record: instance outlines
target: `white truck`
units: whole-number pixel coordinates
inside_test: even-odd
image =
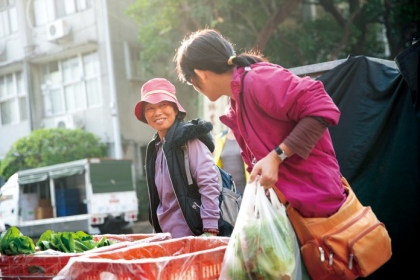
[[[45,230],[64,231],[76,231],[80,230],[90,234],[117,233],[122,229],[130,229],[138,215],[138,201],[136,190],[134,168],[131,160],[125,160],[90,158],[65,163],[19,171],[10,177],[6,183],[0,188],[0,218],[6,226],[17,226],[24,235],[38,238]]]

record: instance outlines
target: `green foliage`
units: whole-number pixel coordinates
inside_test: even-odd
[[[265,48],[260,50],[272,61],[286,67],[292,67],[344,58],[350,55],[362,55],[389,59],[393,59],[404,42],[408,42],[413,35],[414,30],[420,30],[420,6],[412,4],[418,0],[390,1],[373,0],[369,1],[335,0],[333,1],[316,1],[317,16],[315,20],[304,22],[302,16],[302,6],[300,5],[268,33],[269,39]],[[173,73],[173,65],[171,61],[180,42],[187,33],[206,27],[215,28],[234,43],[237,53],[250,50],[259,46],[258,38],[262,31],[273,22],[275,17],[282,13],[286,0],[233,0],[229,1],[221,0],[206,1],[184,0],[137,0],[127,10],[127,15],[135,19],[139,25],[139,40],[142,46],[141,62],[146,72],[162,75],[165,71],[167,76]],[[388,28],[387,36],[391,51],[390,55],[385,52],[384,27]],[[384,3],[388,4],[390,8],[386,8]]]
[[[51,165],[91,157],[104,157],[106,154],[106,148],[105,144],[101,143],[99,138],[93,134],[79,129],[72,130],[63,128],[54,128],[52,129],[40,129],[33,131],[30,135],[21,138],[16,141],[0,163],[0,174],[7,179],[16,172],[20,170]]]
[[[389,41],[391,42],[391,52],[395,55],[397,55],[399,51],[403,50],[411,45],[414,37],[418,40],[420,39],[420,4],[418,0],[390,0],[385,2],[388,6],[386,12],[390,13],[386,19],[387,23]]]
[[[285,67],[293,67],[323,62],[331,60],[331,56],[335,49],[337,49],[335,59],[343,59],[352,54],[359,55],[365,55],[380,58],[384,58],[384,43],[378,40],[378,25],[373,24],[368,26],[367,39],[365,43],[365,47],[370,52],[355,53],[351,47],[358,42],[357,41],[359,30],[355,27],[347,42],[340,47],[337,43],[342,40],[343,32],[330,15],[326,15],[312,22],[301,23],[292,25],[281,25],[278,32],[273,35],[264,53],[273,62],[281,65]]]
[[[162,68],[171,72],[172,69],[166,69],[171,62],[179,43],[186,33],[205,27],[214,27],[218,24],[218,19],[213,17],[213,12],[221,8],[225,5],[225,1],[221,0],[211,1],[205,4],[192,0],[138,0],[127,8],[126,14],[137,22],[141,28],[139,30],[138,37],[142,47],[140,54],[140,61],[146,73],[162,72]]]

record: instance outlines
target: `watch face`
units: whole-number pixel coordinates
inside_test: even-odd
[[[283,161],[287,159],[287,155],[283,152],[283,153],[279,155],[279,158]]]
[[[287,160],[287,156],[284,152],[280,147],[276,147],[275,150],[278,155],[278,156],[283,162],[286,158]]]

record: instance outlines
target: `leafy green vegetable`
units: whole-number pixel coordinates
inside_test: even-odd
[[[100,241],[97,244],[97,246],[98,248],[108,246],[112,244],[113,244],[113,242],[109,240],[105,237],[102,237]]]
[[[41,235],[36,244],[42,252],[43,251],[50,249],[51,249],[50,244],[50,240],[53,238],[51,237],[54,233],[55,235],[54,231],[50,230],[47,230]]]
[[[272,219],[257,219],[255,223],[251,223],[244,226],[240,232],[231,238],[235,238],[235,259],[231,261],[229,273],[230,278],[235,280],[250,279],[280,279],[285,275],[290,275],[294,268],[295,264],[295,256],[290,252],[294,252],[294,241],[284,227],[285,221],[281,215]],[[277,239],[282,239],[286,248],[282,248],[276,244],[271,243]],[[276,227],[273,233],[273,224]],[[280,236],[272,236],[277,233]]]
[[[12,226],[6,231],[1,234],[0,249],[1,254],[9,255],[28,254],[35,253],[35,248],[33,240],[29,237],[23,235],[17,227]]]
[[[36,244],[42,252],[49,249],[67,253],[79,253],[101,247],[108,246],[114,243],[103,236],[99,242],[94,241],[93,236],[81,231],[73,232],[60,232],[56,233],[51,230],[47,230],[41,235]],[[8,230],[1,233],[0,238],[0,254],[10,255],[27,254],[35,253],[35,246],[33,240],[29,237],[23,235],[18,228],[12,226]]]
[[[78,253],[113,244],[114,243],[107,239],[103,236],[99,242],[93,241],[93,236],[81,231],[73,232],[60,232],[56,233],[52,230],[48,230],[42,234],[36,245],[38,246],[41,251],[50,249],[67,253]]]

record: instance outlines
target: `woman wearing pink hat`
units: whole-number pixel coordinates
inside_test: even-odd
[[[209,235],[224,235],[223,227],[219,227],[220,212],[218,203],[219,191],[218,176],[212,154],[214,146],[210,132],[212,128],[212,124],[201,119],[197,119],[186,122],[182,121],[187,113],[177,100],[175,86],[164,78],[154,78],[144,84],[141,90],[141,101],[135,105],[135,115],[137,119],[149,125],[157,131],[147,147],[146,154],[146,173],[149,197],[149,220],[155,232],[169,232],[174,238],[186,236]],[[184,156],[185,148],[188,155],[190,164],[189,168],[194,182],[189,185],[187,180]]]

